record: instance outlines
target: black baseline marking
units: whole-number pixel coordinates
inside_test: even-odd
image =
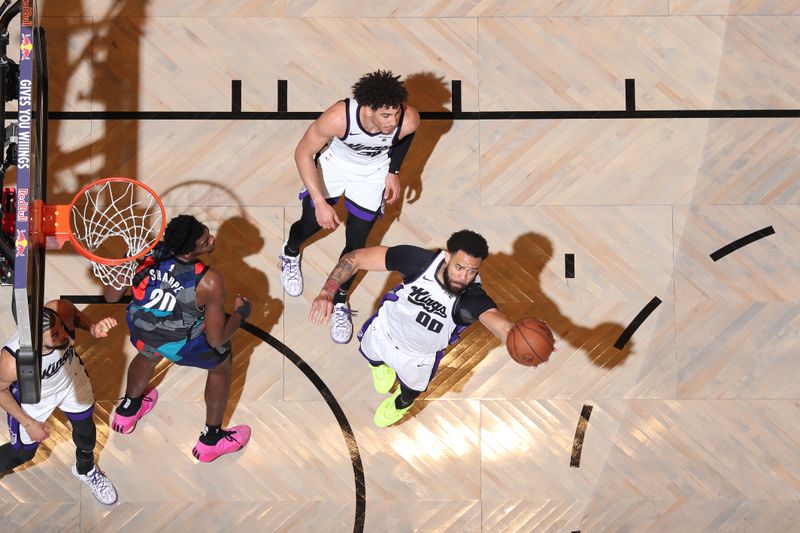
[[[565,278],[575,278],[575,259],[574,254],[565,254]]]
[[[636,110],[635,95],[635,79],[625,79],[625,89],[626,111],[630,112],[634,112]]]
[[[231,83],[231,112],[236,113],[242,111],[242,84],[241,80],[232,80]]]
[[[461,84],[461,80],[451,80],[451,106],[453,114],[462,113],[462,103]]]
[[[708,110],[639,110],[633,111],[619,110],[555,111],[471,111],[454,112],[446,111],[420,112],[421,118],[427,120],[596,120],[619,119],[683,119],[732,118],[736,119],[755,118],[800,118],[800,109],[767,109],[755,110],[733,109],[712,109]],[[206,112],[192,111],[188,112],[178,111],[53,111],[48,113],[49,120],[222,120],[245,121],[256,120],[261,121],[314,120],[322,114],[318,111],[274,111],[243,112],[213,111]],[[17,119],[17,111],[11,111],[6,114],[8,119]]]
[[[620,335],[614,345],[615,348],[622,350],[634,333],[648,317],[662,302],[658,297],[654,297],[636,316]]]
[[[772,226],[768,226],[745,236],[730,243],[724,246],[718,250],[710,254],[711,259],[715,262],[729,254],[751,243],[776,233]]]
[[[75,304],[107,304],[111,305],[111,303],[106,301],[102,296],[76,295],[62,295],[61,299],[67,300]],[[116,302],[112,302],[115,304],[129,304],[131,300],[131,295],[124,295]]]
[[[625,79],[625,110],[517,111],[462,111],[461,80],[451,80],[451,97],[452,111],[420,111],[421,118],[428,120],[570,120],[643,119],[736,118],[800,118],[800,109],[720,109],[698,110],[635,110],[635,79]],[[239,120],[243,121],[254,120],[264,121],[277,120],[316,120],[322,112],[289,112],[287,102],[288,80],[278,80],[277,111],[241,112],[241,95],[239,91],[239,105],[236,109],[236,98],[234,94],[231,111],[186,112],[180,111],[50,111],[47,119],[54,120]],[[10,119],[18,119],[17,112],[9,112],[5,115]],[[233,80],[238,83],[240,92],[241,80]],[[232,85],[235,94],[237,89]]]
[[[570,466],[576,468],[580,466],[581,455],[584,442],[585,433],[592,410],[594,407],[585,403],[582,409],[580,418],[577,425],[571,453]]]
[[[278,112],[288,112],[288,80],[278,80],[278,84],[277,89],[278,93],[277,100],[277,108]]]
[[[317,389],[335,416],[345,440],[350,456],[354,474],[356,491],[356,503],[354,529],[354,533],[363,533],[365,524],[366,504],[366,488],[363,464],[357,442],[353,431],[341,407],[330,390],[314,370],[299,356],[284,344],[265,331],[249,323],[245,323],[241,328],[268,344],[290,361],[308,378]],[[108,304],[102,296],[68,295],[62,295],[61,298],[78,304]],[[130,300],[130,296],[126,296],[117,303],[124,303]]]

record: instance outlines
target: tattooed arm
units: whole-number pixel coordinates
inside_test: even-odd
[[[329,321],[333,308],[333,297],[335,293],[343,283],[359,270],[378,271],[386,271],[386,257],[387,247],[381,246],[376,246],[357,250],[347,253],[342,257],[329,276],[320,293],[312,304],[309,319],[316,324],[325,324]]]

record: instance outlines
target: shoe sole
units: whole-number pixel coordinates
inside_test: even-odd
[[[192,453],[197,460],[201,462],[208,463],[212,462],[216,459],[224,455],[235,453],[243,449],[244,446],[240,445],[236,450],[232,450],[222,453],[214,455],[211,459],[201,458],[202,453],[198,451],[196,447],[193,448]]]
[[[114,431],[121,434],[129,434],[133,432],[136,426],[136,422],[130,427],[128,431],[124,431],[124,426],[112,423],[112,427],[113,431]]]

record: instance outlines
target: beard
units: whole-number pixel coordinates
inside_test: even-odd
[[[445,289],[452,295],[457,296],[461,294],[466,289],[466,285],[460,287],[453,284],[448,274],[448,270],[445,266],[443,273],[443,277]]]

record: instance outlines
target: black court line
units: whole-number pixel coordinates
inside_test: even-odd
[[[575,261],[574,254],[565,254],[565,278],[575,278]]]
[[[715,262],[729,254],[753,242],[771,235],[775,234],[775,230],[772,226],[768,226],[734,241],[724,246],[718,250],[710,254],[711,259]]]
[[[75,304],[105,304],[112,305],[108,302],[101,296],[77,295],[62,295],[61,299],[67,300]],[[113,304],[128,304],[131,300],[131,295],[124,295],[116,302]]]
[[[662,302],[658,297],[654,297],[637,315],[633,320],[620,335],[614,345],[615,348],[622,350],[634,333],[648,317]]]
[[[231,112],[242,112],[242,84],[241,80],[231,80]]]
[[[621,119],[696,119],[719,118],[800,118],[800,109],[762,109],[758,110],[734,109],[712,109],[708,110],[592,110],[570,111],[475,111],[449,112],[451,111],[420,112],[421,118],[427,120],[598,120]],[[251,112],[211,111],[204,112],[198,111],[185,112],[181,111],[53,111],[48,114],[49,120],[185,120],[273,121],[314,120],[322,114],[318,111],[265,111]],[[7,112],[7,118],[17,120],[17,112]]]
[[[626,111],[631,112],[635,111],[636,107],[635,100],[635,79],[625,79],[625,91],[626,107]]]
[[[241,328],[268,344],[290,361],[308,378],[317,389],[335,416],[345,440],[350,456],[353,469],[356,492],[356,502],[354,528],[354,533],[363,533],[365,524],[366,504],[366,486],[363,466],[358,445],[353,431],[341,407],[330,390],[314,370],[299,356],[284,344],[265,331],[249,323],[245,323]],[[62,295],[61,298],[79,304],[108,304],[102,296],[68,295]],[[115,303],[123,303],[130,300],[130,295]]]
[[[576,468],[580,466],[580,462],[585,435],[586,430],[593,406],[586,404],[585,403],[582,409],[580,418],[577,425],[571,453],[570,466]]]
[[[341,407],[330,390],[312,368],[299,356],[284,344],[263,330],[249,323],[245,323],[242,328],[268,344],[292,362],[315,386],[333,413],[339,425],[345,440],[350,456],[354,474],[356,493],[356,502],[354,532],[360,533],[364,532],[366,505],[366,489],[363,465],[355,435]]]
[[[728,118],[800,118],[800,109],[721,109],[699,110],[635,110],[635,79],[625,79],[625,106],[624,110],[502,111],[462,111],[461,80],[451,80],[451,111],[420,112],[421,119],[429,120],[564,120],[651,119]],[[52,111],[48,113],[48,120],[256,120],[260,121],[281,120],[316,120],[322,112],[288,111],[288,80],[278,80],[277,111],[241,112],[241,80],[232,80],[232,111],[185,112],[179,111]],[[17,119],[17,112],[7,112],[8,119]]]
[[[451,108],[453,113],[457,114],[462,112],[462,103],[461,84],[461,80],[451,80]]]
[[[288,84],[287,80],[278,80],[277,110],[280,112],[288,112]]]

